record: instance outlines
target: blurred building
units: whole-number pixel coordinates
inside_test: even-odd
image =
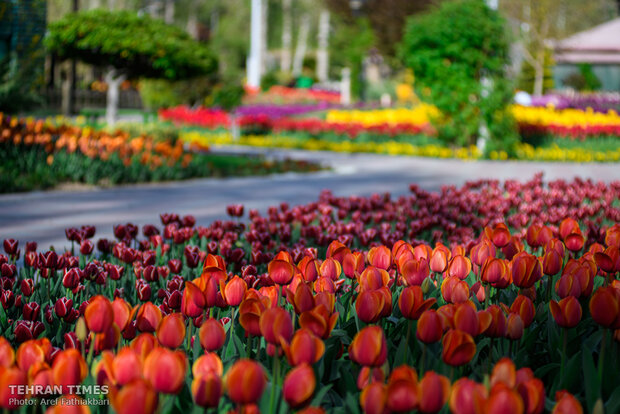
[[[556,66],[554,72],[554,79],[556,88],[561,89],[566,86],[567,80],[580,72],[580,65],[588,64],[600,82],[602,91],[620,91],[620,17],[587,30],[573,35],[559,42],[555,48],[555,56]]]

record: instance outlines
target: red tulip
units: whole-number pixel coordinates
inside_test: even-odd
[[[456,381],[452,386],[449,402],[449,406],[452,413],[457,414],[474,414],[483,412],[488,392],[484,386],[470,379],[463,377]]]
[[[138,379],[142,378],[143,365],[139,354],[130,347],[124,347],[117,353],[112,362],[112,375],[118,385],[124,385]]]
[[[148,382],[142,379],[138,379],[125,385],[119,390],[113,387],[109,397],[113,408],[119,414],[146,414],[155,412],[158,405],[158,395]]]
[[[316,380],[313,369],[307,364],[304,363],[294,367],[285,377],[282,390],[284,398],[291,408],[298,408],[303,406],[310,402],[316,386]]]
[[[553,317],[558,325],[565,328],[571,328],[576,326],[581,319],[582,314],[582,310],[581,306],[576,298],[572,296],[569,296],[557,302],[551,299],[549,306]]]
[[[282,260],[272,260],[268,266],[268,272],[270,277],[273,282],[279,285],[285,285],[289,283],[292,279],[295,273],[295,268],[290,262]]]
[[[208,352],[218,351],[224,344],[226,338],[226,334],[223,325],[217,319],[209,318],[201,326],[199,332],[199,338],[202,348]]]
[[[510,312],[517,314],[520,316],[525,328],[529,327],[533,321],[535,316],[535,308],[533,303],[531,299],[523,295],[518,295],[513,302],[510,308]]]
[[[408,286],[420,286],[429,275],[430,270],[428,261],[424,258],[421,258],[419,261],[415,259],[411,259],[404,262],[399,268],[400,273]]]
[[[155,391],[167,394],[177,394],[181,389],[184,383],[185,379],[187,360],[184,352],[178,351],[172,351],[165,348],[155,348],[149,353],[144,362],[143,374],[145,379],[147,379]]]
[[[172,349],[177,348],[182,344],[185,338],[186,330],[185,322],[181,313],[172,313],[163,317],[163,318],[159,324],[156,331],[157,338],[161,345]]]
[[[511,262],[511,271],[514,285],[525,289],[532,287],[542,276],[542,267],[536,256],[524,252],[520,252],[514,256]]]
[[[442,296],[446,302],[451,303],[461,303],[467,301],[469,298],[469,285],[465,281],[460,279],[456,277],[449,276],[444,279],[442,283],[441,288]]]
[[[349,347],[349,356],[351,360],[363,366],[376,367],[383,365],[387,358],[387,342],[382,328],[378,326],[367,326],[358,332],[355,336]]]
[[[187,317],[194,318],[202,314],[206,305],[206,300],[204,295],[202,291],[192,282],[186,281],[181,304],[182,313]]]
[[[112,304],[113,311],[114,315],[114,322],[119,328],[122,332],[126,328],[129,323],[131,319],[132,309],[129,303],[121,298],[115,298]]]
[[[436,302],[436,298],[431,298],[424,300],[422,289],[418,286],[410,286],[403,289],[400,295],[398,303],[401,312],[406,319],[417,320],[423,312],[433,306]]]
[[[422,413],[436,413],[440,411],[449,399],[450,393],[450,383],[447,377],[439,375],[432,371],[427,371],[419,384],[419,396],[420,394],[419,411]]]
[[[471,361],[476,352],[476,345],[471,335],[459,330],[449,330],[444,336],[442,342],[443,347],[442,358],[445,363],[452,366],[458,366],[463,365]]]
[[[526,414],[540,414],[544,411],[545,399],[545,390],[543,382],[537,378],[532,378],[518,384],[517,390],[523,401]]]
[[[505,288],[512,282],[512,277],[508,261],[504,259],[489,258],[484,264],[481,270],[481,281],[488,283],[492,286],[500,289]]]
[[[288,312],[281,308],[271,308],[266,310],[261,314],[259,323],[260,329],[262,335],[268,343],[276,345],[280,344],[282,340],[289,342],[291,339],[293,332],[293,327],[291,318]]]
[[[604,327],[618,329],[620,328],[620,289],[615,288],[612,286],[604,286],[597,289],[592,296],[589,303],[590,312],[594,321]]]
[[[355,253],[348,253],[344,255],[342,263],[343,271],[346,277],[350,279],[356,279],[359,274],[363,271],[364,265],[364,257],[362,253],[357,252]]]
[[[239,277],[235,276],[224,285],[224,281],[220,282],[220,290],[223,298],[229,306],[238,306],[242,301],[244,296],[247,289],[247,285],[245,281]]]
[[[251,404],[255,403],[260,399],[266,384],[266,377],[263,369],[261,365],[253,360],[245,359],[240,359],[229,369],[226,375],[226,389],[228,394],[232,401],[238,404]]]
[[[88,373],[88,368],[80,352],[76,349],[68,349],[60,352],[55,357],[52,367],[52,373],[55,385],[58,385],[62,387],[64,393],[69,392],[69,386],[80,385]]]
[[[520,316],[514,313],[509,313],[507,320],[507,331],[506,335],[508,339],[514,340],[518,340],[523,336],[524,328],[524,324]]]
[[[101,295],[98,295],[91,299],[84,313],[84,316],[89,330],[97,333],[101,333],[107,331],[114,321],[114,310],[109,300],[105,297]]]
[[[510,358],[504,357],[497,362],[493,368],[491,375],[490,382],[491,387],[499,383],[503,383],[505,385],[509,388],[514,388],[516,384],[517,376],[516,368],[514,363]]]
[[[318,304],[313,310],[302,313],[299,319],[299,323],[302,328],[306,328],[312,331],[316,335],[324,339],[328,338],[336,323],[338,318],[338,312],[332,313],[322,304]]]
[[[247,298],[239,305],[239,321],[242,326],[248,335],[259,336],[261,335],[260,326],[260,317],[266,307],[261,300],[253,298]]]
[[[447,247],[439,243],[435,248],[432,253],[429,264],[430,268],[433,272],[439,273],[443,273],[447,269],[448,263],[450,259],[451,253]]]
[[[222,379],[212,372],[195,377],[191,385],[192,395],[195,403],[199,406],[206,408],[216,408],[219,404],[222,392]]]
[[[366,323],[375,323],[380,319],[383,309],[386,304],[384,295],[378,290],[372,291],[362,291],[355,302],[355,308],[359,319]]]
[[[559,273],[562,267],[563,261],[562,257],[556,250],[552,249],[548,249],[545,253],[543,257],[543,261],[542,265],[544,274],[549,276],[553,276]]]
[[[374,382],[374,383],[367,385],[362,391],[360,395],[360,404],[364,413],[367,414],[382,414],[386,412],[387,400],[387,390],[385,384],[378,382]]]
[[[492,228],[488,226],[484,228],[485,235],[497,248],[501,248],[505,246],[510,242],[511,236],[509,231],[505,224],[501,223],[497,223]]]
[[[386,392],[387,396],[387,408],[392,412],[402,413],[411,411],[417,408],[420,399],[419,390],[417,382],[417,375],[414,381],[410,378],[398,378],[392,375],[389,380]]]
[[[158,326],[162,319],[162,313],[160,309],[151,302],[146,302],[138,309],[136,317],[136,326],[139,331],[144,332],[155,332]]]
[[[390,268],[392,262],[391,251],[385,246],[378,246],[372,248],[368,251],[367,258],[369,265],[373,266],[380,269],[386,270]]]
[[[486,402],[484,412],[491,414],[524,414],[524,404],[519,394],[514,390],[501,383],[493,386],[490,392],[489,397]]]
[[[443,334],[442,324],[438,313],[433,310],[427,310],[421,314],[417,325],[416,336],[419,340],[427,344],[438,342],[441,338]]]
[[[447,271],[448,276],[456,277],[462,280],[468,276],[471,271],[471,262],[468,258],[461,255],[458,255],[451,258]]]
[[[583,414],[583,409],[580,403],[573,395],[566,391],[562,390],[556,392],[556,403],[552,410],[552,414]]]
[[[305,363],[311,365],[317,362],[323,355],[325,350],[325,346],[322,340],[315,335],[311,330],[301,328],[296,332],[291,341],[290,345],[284,341],[281,344],[291,366],[296,366]]]

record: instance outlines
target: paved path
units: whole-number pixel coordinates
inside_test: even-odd
[[[265,177],[218,179],[200,179],[181,182],[138,185],[80,191],[53,191],[0,195],[0,241],[5,238],[18,238],[21,245],[29,240],[37,240],[40,248],[68,246],[63,231],[68,227],[88,224],[97,226],[97,237],[112,237],[112,224],[131,222],[138,224],[159,223],[159,213],[170,212],[195,215],[200,225],[206,225],[212,220],[226,218],[225,207],[233,203],[244,203],[247,209],[256,208],[264,212],[268,207],[285,201],[293,205],[314,201],[322,189],[329,188],[337,195],[369,195],[376,192],[390,192],[395,195],[408,194],[408,185],[414,182],[426,189],[435,190],[445,184],[461,185],[468,180],[483,178],[496,178],[502,180],[510,178],[527,179],[539,171],[544,171],[546,180],[561,178],[570,179],[575,176],[608,182],[620,179],[620,166],[616,164],[580,164],[478,161],[474,162],[365,154],[343,154],[319,152],[270,150],[226,147],[215,151],[236,152],[260,152],[276,158],[288,157],[322,162],[334,170],[308,174],[287,174]]]

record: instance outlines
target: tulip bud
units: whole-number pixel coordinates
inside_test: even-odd
[[[252,404],[257,402],[260,398],[264,390],[266,383],[266,376],[261,365],[253,360],[245,359],[240,359],[232,365],[226,374],[226,389],[229,396],[232,401],[238,404]]]
[[[199,333],[199,337],[202,348],[208,352],[218,351],[224,344],[226,338],[226,334],[223,326],[217,319],[207,319],[200,328]]]
[[[283,396],[291,408],[298,408],[303,406],[310,402],[316,386],[316,380],[313,369],[309,365],[304,363],[293,368],[285,377],[283,385]]]

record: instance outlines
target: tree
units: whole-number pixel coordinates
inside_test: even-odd
[[[107,67],[106,78],[108,89],[106,119],[109,124],[115,124],[118,102],[118,92],[120,83],[127,78],[150,78],[176,80],[211,74],[217,71],[217,60],[207,47],[193,40],[183,30],[147,16],[139,16],[130,11],[119,11],[92,10],[69,14],[49,26],[49,34],[45,41],[48,49],[62,59],[76,58],[86,63]]]
[[[533,94],[540,96],[543,92],[545,73],[545,64],[553,42],[575,33],[589,28],[615,17],[614,0],[500,0],[500,10],[512,23],[512,30],[521,44],[520,50],[527,65],[532,67],[534,74]]]
[[[506,67],[509,62],[509,45],[504,22],[500,14],[489,8],[483,0],[465,0],[442,3],[439,8],[425,15],[411,18],[408,22],[400,54],[405,64],[412,69],[416,78],[415,84],[422,98],[429,98],[442,114],[434,121],[441,139],[450,144],[463,145],[472,145],[476,143],[481,126],[486,125],[491,139],[488,148],[510,150],[516,137],[514,124],[507,109],[512,97],[512,85],[505,78]]]

